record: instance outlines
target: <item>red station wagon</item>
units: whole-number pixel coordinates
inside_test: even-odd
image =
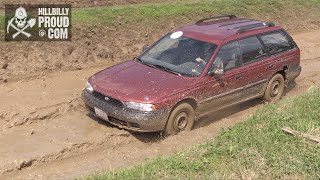
[[[301,71],[300,60],[300,51],[297,45],[284,29],[271,23],[248,19],[238,18],[233,14],[202,19],[192,25],[177,29],[169,33],[149,47],[139,56],[133,59],[103,70],[90,77],[82,94],[83,99],[89,110],[98,117],[122,128],[141,132],[163,131],[169,134],[176,134],[181,131],[192,129],[194,122],[202,116],[217,110],[253,99],[262,97],[266,101],[278,101],[284,92],[285,84],[299,76]]]

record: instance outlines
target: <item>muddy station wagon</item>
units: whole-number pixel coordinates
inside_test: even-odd
[[[233,14],[202,19],[191,25],[174,30],[166,35],[149,47],[139,56],[133,59],[98,72],[89,78],[82,95],[85,103],[90,111],[96,116],[122,128],[141,132],[163,131],[168,134],[176,134],[181,131],[191,130],[196,120],[204,115],[223,108],[261,97],[266,101],[270,102],[279,100],[284,92],[285,85],[296,78],[301,73],[300,60],[300,51],[296,44],[284,29],[269,22],[238,18]]]

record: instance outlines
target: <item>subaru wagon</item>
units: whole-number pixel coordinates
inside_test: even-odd
[[[135,131],[147,132],[162,131],[168,134],[176,134],[182,131],[191,130],[196,120],[203,116],[218,110],[256,98],[262,98],[266,101],[270,102],[279,100],[284,92],[286,83],[294,80],[301,73],[300,58],[300,51],[297,45],[287,32],[281,27],[273,23],[236,17],[235,15],[225,15],[201,19],[194,24],[183,27],[170,32],[148,47],[140,55],[133,59],[105,69],[95,74],[88,79],[82,94],[83,99],[87,107],[94,115],[119,127]]]

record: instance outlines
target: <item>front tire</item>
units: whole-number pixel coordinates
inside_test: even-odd
[[[285,83],[284,77],[280,74],[275,74],[270,80],[267,86],[266,90],[264,94],[263,99],[268,102],[274,102],[280,100],[284,91]]]
[[[165,134],[168,135],[173,135],[177,134],[182,131],[188,131],[192,130],[194,124],[195,116],[195,112],[193,108],[190,104],[186,103],[182,103],[175,107],[174,109],[171,113],[168,120],[165,130]]]

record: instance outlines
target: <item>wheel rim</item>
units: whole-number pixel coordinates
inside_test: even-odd
[[[280,90],[279,88],[280,86],[280,82],[278,81],[274,81],[272,85],[271,96],[272,97],[274,97],[278,95]]]
[[[185,130],[188,124],[188,119],[189,117],[187,113],[186,112],[182,112],[175,118],[174,125],[174,129],[179,132]]]

